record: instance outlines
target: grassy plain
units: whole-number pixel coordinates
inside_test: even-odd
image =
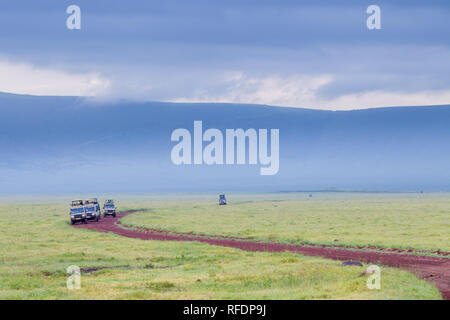
[[[197,243],[146,241],[71,227],[68,223],[68,198],[56,198],[44,199],[39,197],[26,201],[16,198],[0,199],[0,299],[244,299],[441,299],[440,293],[435,287],[407,272],[389,268],[382,268],[382,290],[370,290],[366,289],[366,276],[360,276],[365,267],[341,267],[340,262],[288,253],[255,253]],[[256,195],[252,196],[239,196],[241,203],[235,203],[221,210],[235,217],[244,216],[243,226],[233,221],[236,230],[232,229],[224,216],[210,216],[209,209],[217,213],[219,209],[215,204],[208,204],[210,196],[200,196],[193,200],[188,196],[179,196],[174,200],[168,196],[115,196],[121,209],[148,208],[152,211],[127,217],[137,222],[153,226],[199,232],[227,233],[251,236],[260,236],[244,230],[263,230],[258,225],[250,226],[250,218],[257,218],[260,212],[265,216],[265,222],[261,224],[266,230],[273,228],[270,234],[275,234],[282,228],[275,222],[286,217],[281,213],[272,209],[294,206],[288,202],[261,201],[267,196]],[[82,285],[80,290],[68,290],[66,286],[67,277],[66,270],[71,264],[84,268],[101,268],[96,271],[82,274]],[[171,218],[172,213],[179,219],[186,218],[185,224],[174,225],[176,220]],[[264,208],[281,216],[271,221]],[[206,217],[202,217],[202,213],[213,219],[209,224],[216,229],[206,229]],[[258,203],[244,201],[250,198],[259,198]],[[223,229],[215,226],[216,222],[223,224]],[[196,226],[192,222],[196,219],[201,223]],[[291,198],[279,195],[284,200]],[[170,223],[164,224],[165,217]],[[252,209],[255,203],[258,210]],[[311,200],[304,203],[311,205]],[[160,218],[153,219],[154,214]],[[311,240],[321,240],[317,237]]]
[[[218,206],[214,198],[209,201],[183,202],[167,207],[151,207],[151,211],[133,214],[123,219],[124,223],[135,226],[143,226],[181,232],[191,232],[204,234],[227,235],[291,243],[310,242],[314,243],[358,245],[372,245],[388,247],[424,249],[450,251],[450,194],[387,194],[333,193],[315,193],[311,199],[306,193],[280,195],[276,194],[266,195],[264,198],[238,195],[229,197],[229,206]]]

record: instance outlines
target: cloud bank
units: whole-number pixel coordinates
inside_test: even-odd
[[[110,81],[104,77],[97,73],[72,73],[62,70],[42,67],[38,67],[28,63],[16,62],[0,59],[0,91],[8,93],[36,95],[69,96],[98,96],[106,93],[110,85]]]
[[[74,73],[65,70],[37,67],[29,63],[12,62],[4,59],[0,61],[0,92],[35,95],[68,96],[94,97],[100,101],[107,102],[122,99],[128,99],[140,101],[157,100],[171,102],[185,102],[259,104],[278,106],[333,110],[346,110],[393,106],[417,106],[450,104],[450,90],[427,90],[411,92],[376,90],[369,90],[326,97],[321,94],[321,90],[336,83],[336,77],[331,74],[307,75],[288,75],[272,74],[260,76],[249,75],[242,71],[232,71],[224,72],[222,76],[209,78],[193,73],[190,80],[188,73],[182,76],[180,81],[190,83],[177,93],[169,88],[164,88],[166,92],[157,92],[161,87],[156,80],[151,78],[138,81],[132,86],[133,81],[126,77],[117,76],[110,78],[103,76],[98,72]],[[183,87],[180,83],[173,83],[174,86]],[[167,86],[173,85],[167,80]]]
[[[223,91],[214,95],[205,90],[200,90],[191,96],[169,100],[175,102],[217,102],[263,104],[278,106],[333,110],[347,110],[394,106],[418,106],[450,104],[450,90],[442,90],[410,92],[394,91],[372,90],[340,95],[330,98],[322,97],[320,90],[336,81],[332,75],[299,75],[284,77],[277,75],[262,77],[254,77],[248,76],[241,72],[227,73],[222,83]]]
[[[450,104],[450,19],[450,2],[441,0],[424,2],[419,0],[401,1],[378,0],[382,13],[382,30],[368,30],[366,26],[366,4],[351,0],[333,1],[263,0],[218,1],[196,0],[185,2],[177,0],[157,1],[133,0],[128,3],[106,0],[79,0],[83,21],[81,30],[68,30],[65,23],[66,11],[60,0],[49,0],[43,2],[18,0],[4,3],[0,15],[0,91],[36,95],[70,95],[94,97],[105,104],[116,100],[255,103],[283,106],[337,110],[392,106]]]

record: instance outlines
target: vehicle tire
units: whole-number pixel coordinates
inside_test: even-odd
[[[115,218],[116,217],[116,213],[115,212],[112,216]]]
[[[70,225],[74,225],[76,223],[72,220],[70,220]]]
[[[83,222],[85,224],[89,223],[88,222],[87,219],[84,219]]]
[[[97,216],[95,221],[98,222],[99,222],[99,217]]]

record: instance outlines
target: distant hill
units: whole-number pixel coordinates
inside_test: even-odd
[[[450,190],[450,106],[383,108],[339,112],[257,105],[172,103],[150,102],[146,103],[120,102],[98,105],[76,97],[43,97],[16,95],[0,93],[0,193],[159,192],[202,191],[222,192],[243,191],[317,190],[334,188],[357,190]],[[204,129],[215,128],[222,130],[237,128],[280,128],[280,171],[275,176],[259,176],[259,165],[231,166],[177,166],[171,163],[170,152],[175,144],[170,141],[171,132],[177,128],[186,128],[193,131],[193,120],[202,120]]]

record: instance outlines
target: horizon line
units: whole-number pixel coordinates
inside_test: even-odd
[[[261,104],[255,103],[216,101],[181,101],[159,100],[150,100],[126,98],[111,98],[96,96],[82,96],[60,95],[47,95],[25,94],[0,91],[0,95],[9,96],[25,97],[48,98],[66,98],[79,99],[89,104],[107,105],[108,104],[116,104],[125,102],[138,103],[142,104],[147,103],[160,103],[178,105],[188,104],[203,105],[211,104],[216,105],[236,105],[277,108],[295,109],[315,111],[342,112],[360,111],[374,109],[412,108],[443,107],[450,107],[450,102],[447,104],[412,105],[391,105],[375,107],[364,107],[349,109],[329,109],[322,107],[313,108],[309,107],[282,106],[278,105]]]

